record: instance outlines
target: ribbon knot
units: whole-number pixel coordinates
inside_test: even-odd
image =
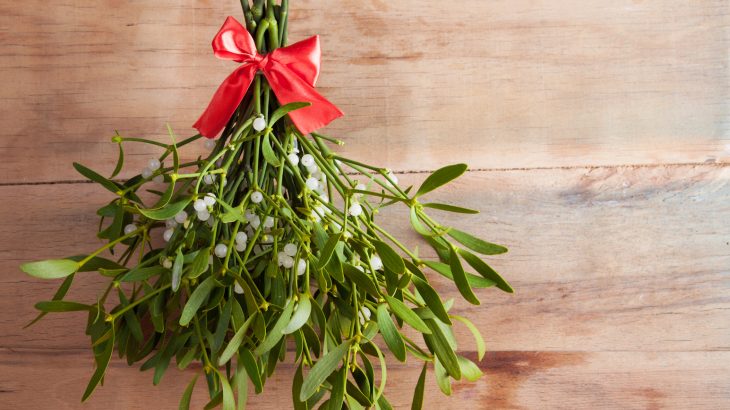
[[[208,106],[194,126],[200,134],[208,138],[215,138],[225,126],[243,99],[257,72],[262,72],[281,105],[296,102],[308,102],[312,105],[288,113],[290,118],[299,131],[306,134],[324,126],[333,120],[343,115],[338,108],[315,91],[314,87],[320,71],[321,52],[318,35],[285,47],[276,49],[265,55],[259,54],[253,39],[246,29],[232,17],[228,17],[212,42],[213,51],[217,58],[238,62],[242,64],[228,76],[219,87]]]

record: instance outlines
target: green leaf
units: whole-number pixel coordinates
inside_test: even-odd
[[[224,374],[219,371],[216,371],[220,379],[223,399],[222,403],[222,410],[235,410],[235,400],[228,378]]]
[[[510,284],[488,265],[477,256],[463,249],[458,249],[458,252],[466,262],[486,279],[493,281],[496,285],[496,287],[508,293],[513,293],[514,291]]]
[[[315,364],[311,369],[304,380],[300,391],[299,400],[304,401],[308,399],[319,389],[322,384],[333,372],[349,350],[351,343],[350,339],[342,343],[330,351],[319,360]]]
[[[248,396],[248,382],[249,378],[245,367],[242,361],[238,360],[237,363],[237,367],[236,371],[235,382],[237,390],[238,401],[237,410],[245,410]]]
[[[434,372],[436,377],[437,383],[440,389],[445,395],[450,396],[452,391],[451,390],[451,381],[446,370],[437,357],[434,360]]]
[[[82,402],[87,400],[93,392],[102,379],[105,373],[112,355],[115,342],[115,338],[114,327],[112,326],[108,331],[111,335],[109,339],[106,341],[104,349],[95,357],[96,361],[96,369],[90,380],[82,397]]]
[[[243,224],[247,223],[247,221],[240,210],[231,206],[224,201],[217,198],[217,202],[227,211],[221,216],[221,221],[225,223],[230,223],[236,221],[240,222]]]
[[[481,334],[478,329],[471,321],[464,317],[456,315],[451,315],[452,318],[461,322],[467,327],[472,334],[476,342],[478,359],[480,362],[484,356],[486,352],[486,345],[484,340]]]
[[[96,307],[90,305],[74,302],[68,301],[57,300],[53,301],[45,301],[39,302],[35,304],[35,308],[40,311],[48,313],[51,312],[59,312],[82,311],[90,311],[96,309]]]
[[[166,206],[172,198],[175,191],[176,182],[173,178],[169,183],[167,187],[160,197],[158,201],[149,209],[160,209]]]
[[[401,256],[396,253],[389,245],[381,241],[373,240],[372,243],[381,258],[383,263],[386,268],[399,275],[405,272],[405,265]]]
[[[186,304],[183,309],[179,322],[180,326],[187,326],[197,312],[200,307],[216,284],[215,278],[209,277],[198,285],[190,296]]]
[[[450,266],[444,263],[433,261],[423,261],[423,263],[442,275],[454,281],[454,278]],[[495,285],[495,282],[492,281],[479,276],[468,273],[466,273],[466,277],[470,286],[476,288],[485,288],[490,287]]]
[[[169,270],[163,267],[158,265],[159,266],[143,267],[137,267],[131,270],[124,275],[120,279],[121,282],[131,282],[142,281],[147,280],[155,276],[161,275],[169,271]]]
[[[329,237],[324,247],[321,251],[318,263],[318,269],[323,269],[327,265],[335,250],[337,244],[340,240],[342,233],[342,231]]]
[[[190,410],[190,403],[192,395],[196,382],[198,378],[199,374],[196,374],[187,386],[181,398],[179,406],[179,410]]]
[[[131,333],[137,342],[142,343],[144,338],[143,333],[139,319],[133,308],[126,311],[123,315],[124,320]],[[120,286],[118,289],[118,295],[121,306],[125,309],[129,302],[126,296]]]
[[[78,272],[92,272],[97,271],[101,269],[112,270],[121,269],[125,269],[123,266],[111,260],[98,256],[94,256],[79,267]],[[78,262],[82,261],[88,257],[88,255],[76,255],[65,259],[72,260]]]
[[[423,203],[422,206],[425,207],[444,211],[456,213],[469,214],[478,214],[479,211],[461,207],[451,205],[447,204],[437,203]]]
[[[358,286],[358,288],[364,290],[372,296],[376,298],[380,297],[378,290],[371,277],[366,274],[353,266],[346,263],[342,265],[344,274]]]
[[[172,148],[173,160],[173,173],[178,173],[179,169],[179,154],[174,133],[169,123],[166,125],[169,135],[171,139],[171,143],[170,148]]]
[[[391,296],[385,295],[385,298],[392,310],[396,315],[415,329],[422,333],[428,334],[432,333],[429,328],[420,317],[401,301]]]
[[[450,264],[451,272],[452,272],[456,286],[461,294],[466,300],[475,305],[479,305],[480,302],[470,287],[467,277],[460,260],[454,248],[451,249]]]
[[[294,305],[294,303],[290,301],[283,310],[277,321],[272,328],[267,334],[265,339],[261,343],[253,352],[256,356],[260,356],[272,349],[281,339],[285,335],[281,332],[288,324],[290,320]]]
[[[261,147],[264,159],[271,165],[274,167],[278,167],[281,166],[281,162],[276,154],[273,150],[271,146],[270,137],[271,133],[267,132],[263,138],[261,142]]]
[[[483,374],[477,365],[471,361],[461,356],[457,356],[457,360],[461,371],[462,376],[471,382],[478,380]]]
[[[416,197],[423,195],[436,189],[446,184],[462,175],[467,170],[468,166],[465,164],[456,164],[441,168],[435,171],[430,175],[426,179],[419,188],[415,196]]]
[[[56,279],[66,277],[76,272],[80,267],[78,262],[67,259],[60,259],[56,260],[47,260],[34,262],[30,262],[20,265],[20,269],[31,276],[42,279]]]
[[[294,332],[300,328],[308,321],[311,311],[311,302],[308,295],[305,295],[298,301],[296,309],[293,314],[288,324],[282,331],[285,334],[290,334]]]
[[[303,362],[298,366],[293,380],[292,391],[292,397],[293,405],[295,410],[308,410],[306,400],[300,400],[301,389],[303,382],[303,366],[304,366]]]
[[[429,236],[433,235],[433,232],[425,228],[421,222],[418,216],[417,212],[417,208],[414,206],[410,208],[410,221],[411,225],[414,229],[418,233],[424,236]]]
[[[218,365],[222,366],[226,364],[238,350],[242,342],[246,332],[256,315],[252,315],[248,317],[248,318],[233,336],[224,350],[221,354],[218,360]]]
[[[173,217],[181,211],[185,209],[190,202],[192,197],[187,197],[180,201],[173,203],[167,205],[162,208],[156,209],[138,209],[143,215],[150,219],[155,220],[165,220]]]
[[[174,262],[172,268],[172,272],[171,287],[174,293],[178,291],[181,282],[181,278],[184,261],[184,257],[181,248],[178,248]]]
[[[309,102],[295,102],[287,104],[280,107],[274,111],[269,120],[268,127],[272,127],[278,120],[286,115],[290,112],[299,109],[310,106],[312,104]]]
[[[251,381],[255,388],[255,392],[258,394],[262,392],[263,388],[263,384],[259,370],[256,360],[251,351],[245,348],[241,348],[238,357],[240,362],[242,362]]]
[[[218,316],[215,333],[213,333],[213,337],[210,349],[212,354],[218,353],[223,344],[224,340],[227,335],[233,310],[234,303],[237,303],[233,297],[227,300]]]
[[[392,320],[386,304],[380,304],[377,309],[377,322],[384,340],[391,352],[399,361],[404,362],[406,358],[405,344],[398,330]]]
[[[424,364],[417,383],[412,403],[411,410],[420,410],[423,408],[423,404],[425,385],[425,379],[427,371],[427,362]]]
[[[425,281],[419,277],[414,275],[411,279],[419,293],[426,303],[428,308],[438,319],[447,324],[451,324],[448,314],[437,292]]]
[[[118,143],[118,158],[117,163],[110,177],[111,178],[113,178],[118,175],[121,171],[123,167],[124,161],[124,153],[122,143],[120,143],[122,142]]]
[[[108,190],[118,195],[121,191],[119,185],[112,181],[106,178],[92,170],[78,163],[73,162],[73,166],[79,173],[85,177],[90,180],[98,183]]]
[[[333,379],[332,385],[333,384],[329,400],[328,410],[341,410],[344,399],[347,383],[347,379],[348,369],[345,367],[343,367],[338,370]]]
[[[197,278],[203,273],[207,271],[209,267],[209,259],[210,253],[209,249],[202,249],[198,251],[191,265],[190,270],[187,276],[189,278]]]
[[[442,332],[436,323],[432,319],[428,319],[425,321],[431,331],[431,334],[425,334],[424,339],[431,350],[437,356],[441,363],[450,375],[456,380],[461,380],[461,373],[456,355],[447,338]]]
[[[505,247],[484,241],[469,234],[453,228],[450,228],[447,234],[457,241],[473,251],[486,255],[495,255],[505,253],[508,251]]]

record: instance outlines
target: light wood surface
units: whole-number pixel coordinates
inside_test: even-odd
[[[323,41],[323,70],[318,88],[348,114],[327,129],[347,142],[341,153],[396,170],[404,183],[420,183],[429,171],[452,162],[468,162],[472,170],[449,189],[433,193],[433,199],[481,209],[480,216],[434,214],[443,221],[510,247],[509,254],[488,260],[517,288],[513,296],[489,289],[479,292],[481,307],[458,301],[454,310],[473,319],[484,334],[490,351],[481,365],[486,377],[474,384],[460,384],[451,398],[442,397],[429,373],[426,401],[432,409],[531,408],[730,409],[730,142],[730,1],[634,0],[388,1],[293,0],[292,40],[319,33]],[[81,315],[55,315],[29,329],[21,329],[34,315],[33,303],[50,297],[57,284],[25,277],[16,267],[24,261],[83,253],[97,247],[95,210],[110,198],[104,190],[81,182],[70,163],[76,160],[108,174],[117,154],[109,139],[115,129],[127,135],[165,139],[166,121],[185,136],[217,86],[234,67],[211,56],[209,42],[226,15],[240,16],[237,2],[180,1],[0,1],[0,342],[0,409],[173,409],[192,373],[169,369],[161,386],[152,387],[150,375],[115,360],[104,385],[85,406],[78,401],[93,367]],[[290,366],[285,364],[260,397],[251,398],[251,409],[290,408]],[[411,362],[393,366],[388,394],[396,409],[408,408],[419,369]],[[395,209],[380,214],[386,226],[413,247],[419,243],[404,223],[404,213]],[[90,274],[77,281],[68,298],[81,301],[93,300],[103,281]],[[147,147],[128,147],[130,169],[140,169],[152,154]],[[459,298],[452,284],[431,275],[444,296]],[[474,347],[467,330],[456,328],[464,350],[473,357]],[[193,403],[201,408],[206,393],[197,388]],[[203,149],[195,146],[186,156],[193,157]]]
[[[463,161],[478,169],[594,165],[644,164],[719,161],[730,158],[726,145],[730,142],[730,72],[728,65],[730,10],[727,0],[684,1],[590,0],[429,1],[293,0],[291,40],[319,33],[323,40],[323,61],[319,89],[348,114],[328,128],[347,142],[343,152],[399,170],[429,170],[437,163]],[[69,0],[16,2],[6,0],[0,3],[3,46],[0,55],[0,76],[3,80],[0,175],[13,182],[53,181],[79,179],[69,164],[76,160],[108,171],[117,151],[109,141],[114,129],[128,135],[167,139],[164,126],[169,121],[181,135],[187,135],[217,86],[236,65],[213,58],[209,43],[226,15],[240,16],[236,1],[100,1],[89,4]],[[145,147],[131,150],[130,169],[141,169],[149,155]]]

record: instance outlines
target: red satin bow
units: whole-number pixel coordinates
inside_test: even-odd
[[[276,49],[265,55],[258,54],[254,40],[246,29],[232,17],[228,17],[212,43],[214,54],[219,58],[238,62],[243,64],[226,78],[214,95],[209,105],[194,126],[200,134],[208,138],[215,138],[224,127],[243,99],[257,72],[262,71],[281,105],[296,102],[311,102],[310,106],[290,112],[289,116],[296,127],[305,135],[326,125],[343,114],[339,109],[314,90],[315,83],[319,74],[321,54],[318,35],[286,47]]]

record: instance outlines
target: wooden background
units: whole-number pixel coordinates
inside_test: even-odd
[[[319,89],[348,114],[327,129],[347,142],[344,153],[394,169],[405,182],[420,182],[428,171],[453,162],[468,162],[472,170],[455,185],[433,196],[483,210],[472,218],[443,215],[444,220],[511,247],[510,254],[491,261],[518,290],[514,296],[486,289],[478,309],[459,301],[455,310],[474,319],[486,337],[490,352],[481,364],[486,376],[475,384],[458,384],[452,398],[443,398],[429,375],[426,404],[432,409],[522,408],[730,408],[730,0],[462,0],[456,1],[292,0],[291,40],[320,33],[325,53]],[[173,409],[190,375],[170,369],[160,387],[151,386],[152,375],[113,361],[105,384],[84,406],[78,402],[93,367],[80,315],[58,315],[25,331],[21,327],[34,316],[33,302],[50,297],[56,284],[27,278],[16,267],[26,260],[67,256],[97,247],[95,209],[109,198],[103,189],[81,182],[70,163],[75,160],[108,173],[117,154],[109,139],[116,128],[126,135],[164,139],[167,121],[184,136],[232,65],[213,58],[208,44],[226,15],[241,16],[236,1],[0,0],[0,407],[11,409]],[[252,409],[289,409],[291,367],[284,366],[262,396],[251,399]],[[408,408],[419,369],[413,361],[393,368],[389,393],[397,408]],[[72,299],[92,301],[103,282],[89,275],[70,294]],[[151,153],[136,146],[128,158],[129,169],[142,169]],[[387,226],[417,244],[396,214],[386,213]],[[454,286],[438,280],[440,291],[456,297]],[[475,349],[463,328],[459,334],[467,351]],[[193,397],[198,408],[205,400],[201,388]]]

